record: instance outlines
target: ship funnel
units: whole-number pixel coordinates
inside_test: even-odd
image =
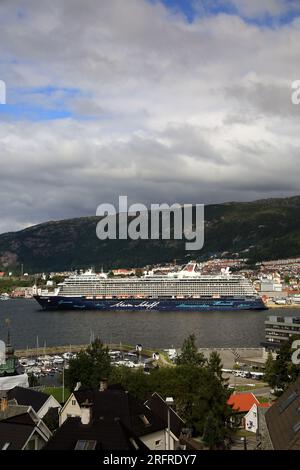
[[[184,272],[186,272],[191,273],[196,271],[197,263],[195,262],[190,262],[181,270]]]

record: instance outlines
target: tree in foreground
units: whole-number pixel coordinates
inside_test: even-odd
[[[176,367],[165,367],[153,370],[147,375],[141,370],[134,370],[123,367],[113,369],[110,381],[121,383],[125,389],[129,391],[142,401],[146,401],[155,391],[163,398],[170,396],[174,398],[176,412],[184,419],[186,426],[192,428],[195,435],[201,436],[208,447],[224,447],[225,440],[230,438],[234,430],[231,424],[232,409],[226,404],[230,394],[226,382],[222,377],[222,364],[218,352],[213,352],[207,361],[197,350],[195,343],[195,336],[191,335],[184,342]],[[208,418],[213,411],[213,418]]]
[[[219,447],[223,446],[224,438],[224,427],[222,422],[214,415],[212,411],[210,411],[207,416],[205,422],[203,435],[202,439],[205,445],[211,450],[213,450]]]
[[[111,367],[108,351],[98,338],[86,351],[80,352],[75,360],[70,361],[70,366],[66,374],[66,384],[72,391],[78,381],[85,387],[97,387],[101,379],[107,377],[110,383],[118,383],[144,403],[156,391],[164,399],[168,396],[172,396],[175,401],[175,408],[178,413],[185,421],[187,426],[192,428],[197,436],[201,436],[206,445],[211,448],[221,448],[226,438],[231,431],[230,418],[232,411],[227,402],[230,393],[222,377],[222,365],[218,353],[212,353],[207,361],[197,349],[194,335],[190,335],[184,342],[176,367],[165,367],[152,370],[150,374],[145,374],[143,370],[134,370],[123,367]]]
[[[300,374],[300,365],[293,364],[292,360],[292,356],[295,351],[292,347],[293,342],[298,339],[299,341],[299,336],[292,336],[280,346],[276,359],[274,361],[270,354],[267,359],[265,367],[265,377],[270,386],[273,387],[284,390],[292,383],[297,379]]]
[[[275,361],[271,352],[269,352],[268,355],[265,365],[265,373],[264,377],[265,379],[271,387],[274,387],[275,386],[277,381],[275,372],[275,368],[274,365]]]
[[[196,338],[194,334],[190,334],[184,341],[182,348],[181,353],[177,358],[176,363],[177,365],[204,366],[206,362],[206,360],[203,354],[198,352],[198,349],[196,345]]]
[[[69,369],[66,370],[66,374],[65,381],[70,390],[73,390],[78,382],[80,382],[82,386],[91,388],[99,386],[101,379],[110,377],[111,371],[111,365],[108,348],[104,346],[100,339],[96,338],[94,342],[88,347],[86,351],[81,351],[76,358],[71,360],[69,365]]]
[[[207,364],[207,369],[211,372],[222,381],[224,380],[222,376],[222,369],[223,365],[219,353],[216,351],[212,351],[210,354]]]

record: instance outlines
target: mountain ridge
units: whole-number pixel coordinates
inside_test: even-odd
[[[205,241],[203,250],[185,252],[185,240],[110,240],[100,241],[96,236],[96,225],[100,219],[96,216],[88,216],[41,223],[16,232],[8,232],[0,235],[0,270],[18,270],[23,263],[26,272],[41,272],[60,271],[93,266],[97,269],[103,266],[107,269],[123,266],[140,267],[148,264],[169,262],[176,258],[183,261],[192,257],[200,260],[227,252],[229,256],[238,256],[249,258],[251,263],[262,260],[283,258],[300,255],[300,195],[287,198],[279,198],[261,199],[249,202],[229,202],[205,206]]]

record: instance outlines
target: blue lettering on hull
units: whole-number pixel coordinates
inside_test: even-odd
[[[126,300],[122,299],[88,299],[84,297],[69,297],[67,298],[59,296],[35,296],[35,298],[44,310],[102,310],[100,311],[111,310],[115,311],[122,310],[137,310],[176,311],[207,311],[211,310],[215,311],[242,310],[264,310],[266,307],[260,298],[244,299],[246,298],[224,299],[151,299],[147,300],[131,299]]]

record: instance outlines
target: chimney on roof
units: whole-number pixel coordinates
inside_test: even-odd
[[[100,392],[103,392],[107,390],[108,388],[108,380],[106,378],[102,378],[104,379],[101,379],[99,389]]]
[[[81,409],[81,423],[84,425],[88,425],[91,423],[92,419],[92,408],[93,404],[86,399],[86,401],[82,403],[80,407]]]
[[[1,412],[5,412],[7,410],[8,406],[8,401],[7,396],[3,396],[1,399],[0,410]]]
[[[78,391],[81,387],[81,382],[77,382],[75,387],[74,390],[74,391]]]

